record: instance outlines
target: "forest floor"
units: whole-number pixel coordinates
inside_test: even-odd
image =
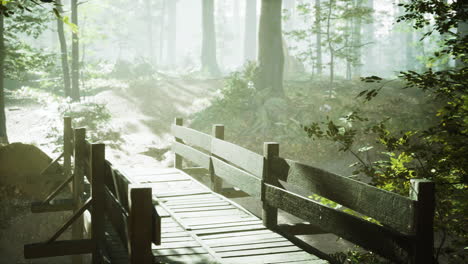
[[[173,165],[173,156],[170,150],[172,139],[170,132],[170,127],[176,116],[185,118],[209,105],[210,100],[223,85],[223,80],[191,80],[166,77],[161,81],[156,82],[154,87],[138,88],[131,90],[129,88],[105,89],[91,96],[85,97],[84,101],[91,101],[105,104],[111,115],[110,126],[120,134],[120,138],[114,148],[110,148],[106,153],[107,158],[120,168],[142,167],[146,168],[169,167]],[[37,146],[53,158],[58,154],[53,152],[55,147],[50,144],[50,125],[58,118],[51,115],[47,105],[42,104],[29,100],[11,100],[6,104],[7,126],[10,142],[20,142]],[[332,235],[325,234],[305,237],[306,241],[328,253],[346,250],[350,245],[345,241]],[[258,201],[248,198],[233,199],[255,214],[261,214],[261,205]],[[298,221],[289,215],[281,214],[280,222]],[[21,263],[40,263],[38,262],[17,262]]]

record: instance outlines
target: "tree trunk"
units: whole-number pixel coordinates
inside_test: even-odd
[[[374,44],[375,46],[374,39],[375,30],[374,23],[374,17],[372,13],[370,14],[372,21],[365,26],[365,38],[370,45],[367,46],[365,54],[365,66],[366,70],[371,70],[371,72],[374,68],[375,61],[374,50]],[[372,11],[373,12],[374,8],[374,0],[368,0],[367,3],[367,7],[371,9]]]
[[[72,35],[72,79],[72,86],[71,97],[73,101],[80,101],[79,78],[79,43],[78,32],[73,32]],[[77,0],[71,0],[71,9],[72,13],[71,17],[72,23],[78,26],[78,11]]]
[[[468,35],[468,23],[465,19],[465,21],[459,21],[457,27],[457,38],[459,39],[463,39],[464,37]],[[468,2],[467,4],[466,1],[460,5],[460,10],[457,10],[457,13],[466,13],[468,10]],[[455,62],[455,65],[457,68],[466,66],[466,64],[462,60],[458,58]]]
[[[151,0],[145,0],[144,5],[145,3],[145,11],[146,20],[145,22],[147,27],[148,55],[148,61],[152,64],[154,65],[156,63],[153,36],[153,22],[152,15],[153,9],[151,4]]]
[[[407,25],[411,28],[409,28],[410,31],[405,33],[405,37],[406,57],[406,70],[413,70],[415,69],[414,65],[415,55],[414,48],[413,35],[414,31],[411,25]]]
[[[167,63],[170,69],[171,68],[175,66],[176,50],[176,36],[177,24],[176,26],[177,18],[177,1],[175,0],[168,0],[167,6],[168,10],[168,37],[167,41],[168,41]]]
[[[362,19],[360,16],[356,16],[354,20],[354,26],[353,24],[354,30],[353,34],[354,38],[353,45],[354,46],[353,50],[354,56],[353,75],[358,77],[362,75],[362,70],[361,72],[362,67],[361,54],[361,47],[362,43],[361,39]],[[355,4],[354,7],[357,8],[361,8],[362,4],[362,0],[355,0]]]
[[[8,143],[7,131],[6,124],[5,106],[4,91],[4,64],[5,56],[4,33],[4,18],[3,13],[0,13],[0,143]]]
[[[203,37],[201,57],[202,65],[202,70],[207,72],[214,76],[219,76],[220,72],[217,61],[216,54],[216,37],[214,21],[214,0],[202,0],[202,25]]]
[[[245,21],[244,44],[244,57],[245,61],[253,61],[256,59],[257,47],[257,37],[256,39],[257,33],[257,0],[246,0]]]
[[[335,0],[329,0],[329,4],[328,8],[329,8],[327,16],[327,29],[326,33],[329,51],[330,57],[330,77],[329,75],[330,80],[330,84],[332,84],[334,80],[334,58],[335,52],[334,48],[332,44],[331,33],[331,21],[332,11],[335,4]],[[331,85],[330,87],[330,95],[331,93]]]
[[[70,76],[68,60],[68,54],[66,40],[65,38],[63,22],[61,18],[57,18],[57,32],[59,40],[61,53],[61,60],[63,77],[64,91],[65,97],[71,97],[71,89]],[[63,14],[63,10],[61,0],[56,0],[56,6],[57,10],[60,14],[61,15]]]
[[[270,89],[273,94],[277,96],[284,96],[283,85],[283,79],[284,57],[282,45],[282,23],[281,14],[282,0],[262,0],[261,12],[259,30],[259,46],[258,61],[259,65],[257,89]]]
[[[321,37],[321,0],[316,0],[315,3],[315,29],[317,33],[316,34],[316,71],[317,75],[322,75],[322,57],[321,42],[322,44]]]

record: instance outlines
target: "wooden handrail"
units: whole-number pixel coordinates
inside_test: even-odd
[[[263,157],[239,146],[214,137],[209,140],[209,135],[182,126],[182,119],[171,128],[177,140],[172,144],[179,161],[187,159],[210,170],[213,184],[213,177],[220,177],[253,196],[261,197],[263,205],[263,216],[264,226],[282,233],[288,229],[277,225],[277,208],[281,209],[299,217],[324,230],[338,235],[394,261],[401,262],[409,260],[415,264],[432,263],[433,243],[434,193],[434,182],[422,180],[411,180],[412,190],[409,197],[398,195],[352,179],[334,174],[309,165],[279,157],[279,147],[277,143],[265,143]],[[373,223],[342,211],[331,208],[318,202],[285,189],[283,186],[290,187],[303,193],[316,194],[377,220],[379,224]],[[203,147],[209,154],[189,146]],[[211,148],[207,149],[210,142]]]

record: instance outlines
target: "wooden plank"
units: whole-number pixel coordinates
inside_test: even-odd
[[[307,223],[297,223],[295,224],[281,224],[277,226],[275,230],[276,230],[282,233],[284,232],[293,235],[301,235],[316,234],[320,234],[327,233],[318,227],[318,226]]]
[[[265,159],[265,169],[263,175],[263,183],[267,183],[275,186],[279,186],[278,178],[276,176],[272,171],[272,167],[275,157],[278,157],[279,153],[279,144],[272,142],[264,142],[263,154]],[[262,208],[262,216],[263,224],[267,227],[271,229],[277,228],[278,220],[278,209],[272,206],[265,202],[266,198],[265,196],[265,192],[261,192]]]
[[[268,262],[268,264],[329,264],[329,262],[325,260],[321,259],[310,259],[308,260],[298,260],[294,261],[282,260],[278,261]]]
[[[75,176],[71,175],[61,184],[49,195],[47,197],[43,202],[44,204],[48,203],[53,199],[59,194],[61,190],[63,190],[65,186],[66,186],[71,182],[74,177]]]
[[[147,176],[133,177],[133,180],[137,183],[143,184],[144,183],[149,183],[168,182],[185,181],[189,181],[192,179],[191,178],[187,176],[182,174],[175,173],[173,174],[165,174],[161,175]]]
[[[260,220],[250,220],[248,221],[244,221],[227,223],[211,224],[206,224],[190,225],[190,227],[192,230],[203,229],[218,228],[222,227],[226,227],[241,226],[255,224],[260,224],[263,222]]]
[[[270,254],[253,256],[231,257],[225,259],[224,263],[248,264],[267,263],[274,263],[280,261],[284,261],[289,260],[287,261],[306,260],[313,260],[318,258],[305,252],[289,252],[291,253],[286,253]]]
[[[212,190],[216,193],[221,193],[221,192],[223,188],[223,180],[215,174],[211,161],[210,162],[209,172],[210,174],[210,184],[211,190]],[[212,128],[212,136],[217,139],[222,140],[224,140],[224,125],[213,125]],[[212,156],[216,156],[216,154],[211,154]]]
[[[156,250],[164,249],[183,248],[187,248],[200,247],[200,244],[194,240],[190,241],[180,242],[168,242],[161,245],[157,246],[153,244],[152,246],[152,250],[158,249]]]
[[[193,254],[189,255],[168,256],[155,256],[154,259],[155,263],[216,263],[213,257],[209,254]]]
[[[33,202],[31,205],[31,212],[34,213],[53,212],[64,211],[73,210],[74,208],[74,203],[73,199],[56,199],[50,203],[38,202]]]
[[[206,207],[223,206],[230,205],[230,203],[226,201],[221,200],[218,202],[204,203],[186,204],[168,205],[166,206],[172,210],[182,209],[191,208],[202,208]]]
[[[83,239],[81,240],[74,240],[56,241],[48,243],[41,243],[29,244],[24,246],[24,255],[25,259],[60,256],[73,255],[84,254],[91,253],[94,249],[95,246],[93,241],[90,239]]]
[[[50,243],[56,240],[71,224],[83,214],[83,212],[89,208],[92,202],[94,205],[94,201],[90,198],[89,198],[86,203],[69,218],[58,230],[47,242]]]
[[[232,238],[222,242],[218,244],[213,242],[210,246],[212,248],[216,251],[220,248],[238,246],[256,247],[260,247],[264,244],[275,243],[285,242],[286,243],[293,244],[285,238],[283,237],[265,237],[261,238],[258,234],[256,239],[249,238],[251,239],[245,241],[241,240],[233,240]],[[219,241],[219,239],[215,241],[221,242]]]
[[[105,205],[106,215],[113,227],[113,228],[123,243],[126,244],[128,240],[128,224],[127,220],[128,216],[128,213],[119,202],[116,198],[110,191],[106,186],[106,192],[107,196],[105,201],[106,201]]]
[[[194,145],[198,147],[200,147],[208,151],[210,151],[212,137],[209,135],[190,128],[181,126],[179,125],[172,125],[171,128],[172,134],[177,138],[183,140],[185,144]]]
[[[96,247],[92,257],[94,263],[98,263],[102,258],[100,249],[104,248],[105,238],[104,222],[105,212],[105,181],[105,144],[91,144],[91,151],[90,159],[91,163],[91,176],[90,174],[92,188],[91,189],[91,195],[93,200],[93,204],[91,210],[91,238],[96,242]]]
[[[203,236],[203,241],[212,240],[210,239],[226,238],[230,238],[234,237],[238,239],[244,239],[244,237],[249,236],[265,234],[272,234],[274,237],[276,234],[276,237],[281,237],[281,236],[275,233],[270,230],[254,230],[256,231],[251,231],[239,232],[231,233],[219,234],[207,235]]]
[[[203,240],[205,244],[211,247],[215,250],[217,249],[214,247],[230,246],[238,245],[253,244],[259,244],[271,242],[276,242],[289,241],[285,238],[277,235],[275,237],[274,233],[268,233],[262,234],[247,236],[243,236],[240,240],[238,237],[229,237],[219,238],[208,240]]]
[[[172,151],[186,159],[206,169],[209,169],[210,163],[210,156],[202,152],[182,143],[177,142],[173,142],[172,149]]]
[[[288,246],[272,248],[257,248],[234,251],[222,252],[217,252],[217,254],[224,258],[236,257],[247,256],[263,255],[272,254],[279,254],[293,252],[301,252],[302,250],[296,246],[292,245],[294,246]]]
[[[74,154],[73,191],[73,198],[75,207],[74,212],[78,211],[83,204],[83,200],[82,195],[84,191],[84,174],[87,173],[87,166],[84,161],[86,158],[84,155],[86,132],[85,128],[82,128],[74,130]],[[84,238],[84,217],[79,217],[74,223],[72,227],[72,239],[77,240]],[[82,264],[83,260],[82,256],[72,256],[72,264]]]
[[[337,175],[311,166],[294,161],[281,158],[275,158],[272,164],[273,168],[272,170],[280,180],[284,181],[308,192],[315,193],[363,214],[374,218],[384,224],[406,234],[410,234],[414,233],[414,225],[413,220],[415,212],[415,202],[408,198],[400,195],[376,188],[367,184],[348,178]]]
[[[129,199],[130,203],[129,222],[130,260],[132,264],[148,264],[152,263],[152,257],[151,244],[153,240],[153,214],[152,196],[151,189],[143,186],[132,185],[130,190]]]
[[[198,218],[205,217],[210,216],[208,217],[215,216],[230,216],[241,215],[245,215],[245,212],[242,211],[236,208],[237,209],[223,210],[217,210],[209,211],[197,212],[177,213],[178,217],[183,218]]]
[[[184,208],[180,208],[172,209],[173,212],[176,213],[198,212],[208,211],[219,210],[224,210],[237,209],[237,208],[231,205],[226,205],[228,206],[220,206],[202,207],[196,207]]]
[[[417,223],[416,228],[416,238],[414,242],[414,250],[411,255],[413,263],[426,263],[430,264],[434,263],[433,255],[434,249],[434,232],[433,228],[435,207],[435,183],[424,179],[413,179],[409,182],[411,183],[410,193],[410,197],[416,201],[417,201],[417,212],[415,222]]]
[[[258,178],[244,171],[226,163],[218,158],[212,157],[212,161],[214,173],[228,182],[254,197],[261,197],[261,180]]]
[[[231,223],[235,223],[239,222],[246,221],[258,220],[258,218],[253,217],[250,215],[238,215],[234,216],[220,216],[216,217],[210,216],[201,218],[183,219],[183,223],[189,225],[189,226],[193,225],[204,224],[212,224]]]
[[[229,142],[219,139],[213,138],[211,144],[211,153],[221,158],[226,160],[231,163],[251,173],[256,177],[261,178],[263,174],[263,168],[264,160],[263,156],[251,151]]]
[[[162,245],[167,244],[165,243],[180,242],[184,242],[195,241],[192,236],[176,237],[166,237],[162,236]]]
[[[186,247],[182,248],[162,249],[153,249],[152,252],[153,254],[159,256],[157,257],[164,256],[169,256],[186,255],[201,254],[208,253],[207,250],[200,246],[198,247]]]
[[[294,215],[322,228],[325,231],[337,234],[337,235],[388,258],[395,260],[400,260],[405,257],[404,251],[408,251],[409,247],[408,240],[404,235],[396,233],[384,227],[366,221],[354,216],[323,205],[310,199],[295,194],[271,185],[265,183],[265,202],[272,206],[276,207]]]
[[[226,246],[216,247],[215,250],[217,252],[229,252],[243,250],[254,249],[271,248],[275,248],[289,246],[293,246],[292,242],[286,241],[282,241],[278,242],[275,241],[271,242],[267,242],[252,244],[244,244],[238,245]]]
[[[261,224],[256,224],[258,225],[246,225],[242,226],[224,227],[205,229],[197,229],[192,232],[200,236],[215,234],[223,233],[236,232],[252,231],[257,230],[264,230],[267,228]]]

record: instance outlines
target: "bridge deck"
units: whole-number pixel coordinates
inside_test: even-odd
[[[165,169],[161,170],[129,170],[125,171],[135,183],[151,187],[153,191],[153,202],[162,218],[162,245],[152,247],[155,263],[309,263],[318,264],[327,262],[302,250],[280,235],[266,228],[258,218],[240,206],[226,198],[213,192],[208,188],[184,172],[176,169]],[[112,263],[121,261],[128,257],[114,253],[119,259],[114,259]]]

